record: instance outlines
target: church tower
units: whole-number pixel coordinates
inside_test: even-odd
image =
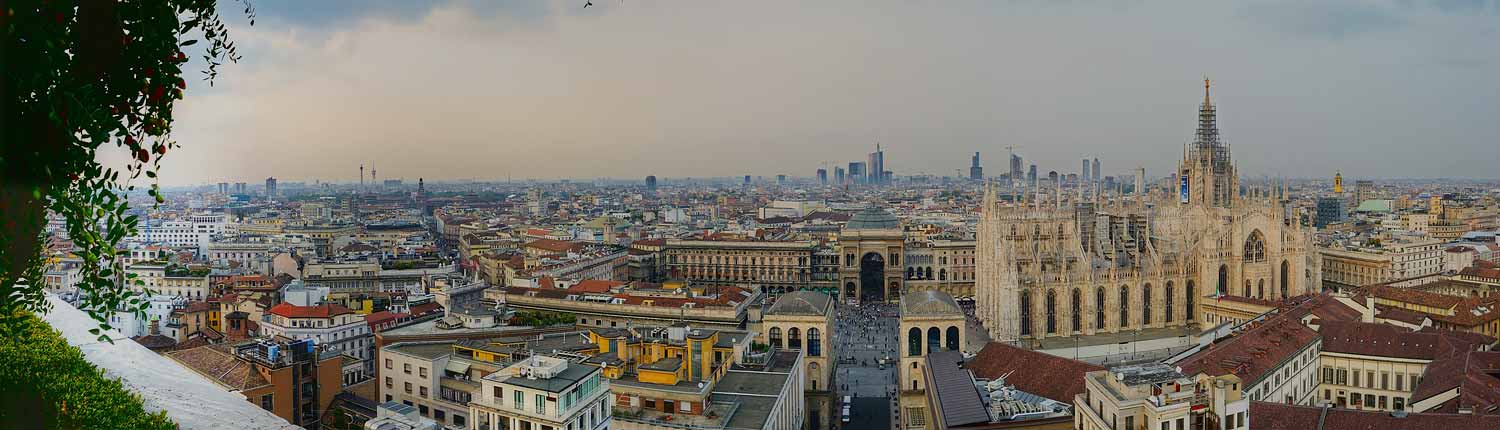
[[[1182,179],[1180,193],[1186,197],[1181,203],[1193,204],[1216,207],[1233,207],[1238,195],[1238,177],[1231,159],[1229,147],[1221,139],[1216,122],[1216,109],[1210,98],[1210,80],[1204,79],[1205,92],[1198,116],[1198,125],[1193,142],[1185,152],[1179,174]]]

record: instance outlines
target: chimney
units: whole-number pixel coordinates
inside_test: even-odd
[[[149,335],[160,335],[160,320],[152,320],[149,325]]]
[[[1361,313],[1361,322],[1370,323],[1374,323],[1374,317],[1376,313],[1374,297],[1373,296],[1373,292],[1367,292],[1365,299],[1365,307]]]

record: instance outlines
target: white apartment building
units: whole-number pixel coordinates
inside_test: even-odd
[[[473,430],[525,429],[548,429],[600,430],[610,428],[612,412],[609,380],[602,377],[601,369],[594,366],[571,363],[565,359],[545,356],[533,356],[481,378],[482,388],[479,395],[469,403],[469,414],[473,419]]]
[[[1118,367],[1107,370],[1090,372],[1085,375],[1085,391],[1074,397],[1074,428],[1083,430],[1145,429],[1182,430],[1193,428],[1191,414],[1197,386],[1192,379],[1163,364],[1150,363]]]
[[[347,355],[363,362],[357,375],[345,375],[345,380],[362,381],[374,372],[372,356],[375,341],[364,317],[345,307],[335,304],[324,304],[313,306],[299,306],[288,303],[280,303],[266,312],[261,323],[261,333],[268,337],[282,336],[296,340],[311,339],[318,345],[327,345],[331,349]]]
[[[164,221],[153,223],[148,220],[139,227],[136,234],[127,238],[127,242],[144,243],[160,243],[168,246],[193,248],[200,255],[213,236],[224,233],[226,224],[224,214],[194,214],[179,220]]]

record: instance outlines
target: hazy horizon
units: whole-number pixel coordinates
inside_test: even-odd
[[[899,175],[965,176],[972,152],[981,151],[986,175],[1004,174],[1008,144],[1040,171],[1076,172],[1081,158],[1100,158],[1104,175],[1121,175],[1140,165],[1153,177],[1168,173],[1193,135],[1204,75],[1212,80],[1220,127],[1243,176],[1379,178],[1496,178],[1500,128],[1500,65],[1492,42],[1500,39],[1500,5],[1493,1],[1391,2],[1108,3],[1047,1],[912,3],[651,2],[597,0],[585,10],[582,1],[436,4],[256,1],[257,23],[251,28],[234,8],[224,11],[244,60],[224,67],[214,88],[193,80],[177,110],[174,138],[184,146],[163,159],[162,185],[263,181],[269,175],[284,181],[358,183],[358,165],[379,171],[379,180],[614,179],[761,176],[810,177],[816,169],[861,161],[881,142],[888,169]]]

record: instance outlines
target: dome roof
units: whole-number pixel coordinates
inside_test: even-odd
[[[797,291],[784,294],[779,297],[765,314],[772,315],[801,315],[824,316],[829,308],[830,296],[824,293],[812,291]]]
[[[951,295],[944,292],[928,290],[903,294],[900,303],[901,316],[946,316],[963,315],[963,312]]]
[[[884,209],[877,206],[870,206],[865,209],[855,214],[847,223],[845,229],[864,230],[900,229],[900,221],[893,215]]]

